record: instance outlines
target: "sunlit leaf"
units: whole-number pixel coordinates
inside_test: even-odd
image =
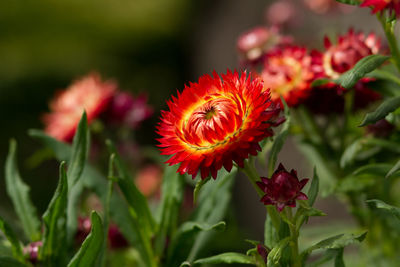
[[[193,263],[198,264],[252,264],[256,264],[254,257],[251,257],[243,254],[232,252],[227,252],[229,253],[225,253],[210,257],[197,260]]]
[[[17,259],[22,259],[24,258],[22,250],[21,244],[16,235],[9,225],[6,223],[2,217],[0,217],[0,230],[4,235],[9,242],[10,242],[12,251],[13,257]]]
[[[398,207],[393,206],[386,203],[380,200],[374,199],[370,200],[365,201],[368,203],[371,203],[375,204],[376,208],[386,210],[392,214],[400,220],[400,208]]]

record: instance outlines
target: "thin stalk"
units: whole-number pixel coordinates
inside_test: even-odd
[[[400,52],[394,32],[394,31],[396,20],[391,20],[387,21],[385,16],[382,14],[377,13],[377,17],[381,24],[385,33],[390,49],[392,57],[392,59],[394,62],[394,64],[400,73]]]
[[[345,94],[344,99],[345,100],[344,107],[344,115],[342,129],[340,138],[341,142],[341,146],[340,147],[341,151],[341,155],[342,153],[346,147],[346,137],[349,127],[349,118],[351,115],[353,108],[354,103],[355,89],[351,89]]]
[[[246,160],[244,164],[244,168],[241,169],[246,175],[256,191],[260,197],[264,197],[264,192],[260,189],[256,183],[258,181],[260,181],[260,177],[257,172],[253,164],[250,164],[248,160]],[[280,225],[280,221],[279,214],[274,206],[266,206],[266,211],[267,209],[268,216],[270,216],[272,223],[276,231],[279,232]]]
[[[293,210],[289,207],[285,207],[284,211],[288,219],[293,224],[287,224],[289,225],[291,241],[290,240],[290,244],[292,259],[292,265],[290,266],[297,267],[301,267],[301,262],[299,257],[298,238],[299,234],[297,230],[296,226],[293,220],[292,211]]]

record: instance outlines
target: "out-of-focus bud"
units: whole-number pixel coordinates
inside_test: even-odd
[[[24,254],[32,264],[34,264],[38,263],[38,258],[39,250],[42,246],[44,244],[40,241],[36,241],[38,242],[33,242],[24,247],[23,252]]]
[[[248,60],[255,60],[261,56],[265,50],[270,44],[273,34],[268,28],[259,26],[252,29],[246,32],[240,36],[237,42],[237,47],[240,53],[244,55]]]
[[[264,261],[266,264],[267,262],[267,260],[269,252],[270,251],[265,245],[261,244],[257,244],[257,251],[258,253]]]
[[[151,107],[147,105],[147,96],[143,94],[133,98],[133,95],[127,92],[118,92],[114,97],[111,103],[109,114],[111,121],[117,123],[121,123],[128,127],[134,129],[138,127],[142,121],[149,118],[153,113],[153,111]]]
[[[128,247],[128,243],[127,241],[120,231],[116,224],[111,223],[109,226],[108,235],[108,239],[110,248],[113,249],[122,249]]]
[[[89,234],[91,229],[91,222],[89,217],[78,217],[78,224],[76,233],[75,238],[76,244],[80,245],[81,244],[82,244],[85,239]]]
[[[273,3],[266,9],[265,14],[265,20],[271,25],[280,27],[289,26],[293,26],[297,25],[301,22],[301,18],[296,10],[296,8],[292,2],[288,0],[284,0],[282,1],[277,1]]]
[[[343,13],[347,13],[352,12],[355,8],[355,7],[337,2],[336,0],[303,0],[304,3],[309,9],[318,14],[325,14],[329,12],[332,12],[339,11]]]
[[[393,132],[394,128],[395,128],[393,124],[389,123],[386,119],[383,119],[378,121],[374,124],[368,125],[366,128],[366,133],[371,135],[375,137],[378,137],[383,138],[387,137]]]

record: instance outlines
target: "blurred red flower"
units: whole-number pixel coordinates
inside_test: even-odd
[[[106,108],[116,90],[117,86],[113,81],[101,81],[100,76],[95,72],[76,81],[65,90],[58,92],[55,97],[50,103],[50,113],[44,115],[43,120],[45,124],[45,132],[51,136],[59,140],[69,142],[72,140],[81,117],[84,110],[86,111],[87,117],[89,123],[100,115]]]
[[[161,136],[159,140],[162,154],[173,156],[166,162],[171,165],[181,163],[177,171],[182,174],[189,173],[194,179],[200,169],[203,180],[211,173],[215,180],[218,171],[223,165],[228,172],[232,169],[233,161],[243,168],[244,159],[248,158],[249,154],[256,155],[261,148],[258,143],[265,138],[274,135],[271,127],[277,124],[276,119],[280,111],[270,100],[269,91],[264,89],[262,81],[258,79],[253,80],[246,76],[246,72],[241,73],[240,78],[238,73],[228,71],[227,75],[222,75],[222,79],[214,71],[213,76],[205,75],[200,78],[198,83],[191,83],[177,96],[168,101],[169,110],[162,112],[161,121],[157,128]]]
[[[380,11],[387,10],[389,10],[390,14],[395,13],[396,17],[400,17],[400,1],[398,0],[365,0],[361,3],[360,7],[369,7],[373,8],[371,13],[376,13]]]
[[[286,170],[281,163],[277,170],[273,174],[271,178],[261,177],[261,182],[257,182],[257,185],[262,189],[265,194],[261,199],[264,205],[275,205],[279,212],[283,210],[285,206],[296,207],[296,200],[308,200],[308,196],[301,192],[302,188],[305,186],[309,179],[303,179],[299,181],[296,171],[292,169],[290,173],[286,171]]]
[[[322,68],[314,63],[313,56],[307,52],[306,48],[295,46],[285,46],[285,47],[275,49],[269,52],[265,58],[264,66],[261,72],[261,77],[264,82],[264,88],[270,88],[271,94],[271,99],[276,102],[280,102],[281,94],[289,106],[296,106],[305,100],[308,96],[311,89],[311,82],[322,75]]]

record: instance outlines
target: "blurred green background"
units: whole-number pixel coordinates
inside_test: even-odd
[[[154,126],[158,119],[159,110],[166,107],[165,102],[175,90],[181,90],[187,81],[196,81],[199,76],[214,71],[225,72],[227,68],[237,68],[236,38],[249,28],[265,23],[265,7],[277,1],[255,0],[204,0],[200,1],[180,0],[90,0],[86,1],[70,0],[49,1],[14,0],[0,1],[0,166],[4,166],[10,137],[16,138],[19,145],[18,153],[19,165],[23,179],[30,185],[33,201],[38,207],[39,214],[43,212],[55,188],[58,172],[56,163],[30,169],[27,159],[42,145],[26,135],[29,128],[43,128],[39,117],[48,110],[48,102],[56,90],[66,88],[73,80],[93,71],[98,71],[104,79],[115,79],[122,90],[128,90],[135,93],[146,92],[149,97],[149,103],[156,109],[153,119],[145,123],[139,133],[143,141],[149,144],[155,144]],[[297,41],[312,48],[321,48],[323,35],[346,32],[350,24],[357,30],[362,29],[369,31],[379,26],[371,18],[368,9],[356,10],[350,14],[316,14],[305,8],[300,1],[291,1],[297,7],[295,21],[285,32],[294,35]],[[244,225],[255,236],[262,231],[265,212],[250,184],[243,179],[239,179],[239,185],[234,192],[238,212],[239,224]],[[280,158],[285,160],[287,167],[300,169],[306,165],[304,158],[294,151],[289,141]],[[0,214],[6,217],[13,217],[11,205],[4,188],[4,171],[0,175]],[[299,170],[300,177],[310,176],[310,170]]]

